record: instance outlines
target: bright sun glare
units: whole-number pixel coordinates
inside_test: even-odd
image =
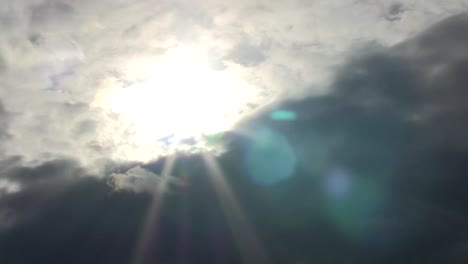
[[[97,95],[93,105],[106,109],[119,116],[119,121],[125,126],[131,127],[131,133],[127,133],[125,141],[135,147],[133,151],[141,150],[153,145],[164,146],[175,149],[182,147],[181,142],[185,142],[190,139],[197,144],[200,138],[229,130],[237,122],[248,107],[249,103],[256,101],[255,89],[229,69],[217,70],[211,68],[205,52],[195,47],[185,46],[178,46],[159,56],[137,59],[128,63],[125,80],[115,80],[104,85]],[[141,152],[134,154],[141,157]]]

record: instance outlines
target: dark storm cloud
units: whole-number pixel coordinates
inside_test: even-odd
[[[468,67],[467,47],[468,39],[463,33],[468,29],[468,15],[460,15],[446,20],[411,39],[392,48],[379,47],[374,45],[352,55],[350,61],[340,69],[332,86],[334,90],[330,97],[339,101],[340,106],[352,107],[369,114],[390,114],[409,125],[419,128],[427,139],[427,144],[449,144],[453,147],[465,148],[467,138],[465,132],[468,109],[465,102],[468,91],[465,87]]]
[[[11,185],[18,186],[18,190],[11,192],[6,192],[0,199],[0,226],[3,228],[9,227],[29,218],[34,217],[43,209],[47,207],[47,203],[56,201],[61,194],[66,190],[66,186],[75,181],[79,181],[82,177],[86,176],[85,171],[75,162],[67,160],[57,160],[48,162],[35,166],[24,166],[21,157],[11,157],[2,161],[0,165],[0,178]]]
[[[353,259],[361,263],[399,263],[410,257],[417,262],[434,263],[444,262],[461,263],[468,259],[467,255],[453,252],[468,241],[466,233],[468,215],[463,206],[468,200],[465,188],[468,184],[468,151],[466,130],[468,110],[466,106],[466,88],[468,40],[462,32],[468,32],[468,16],[460,15],[449,19],[431,28],[414,38],[390,48],[372,44],[351,54],[349,60],[338,70],[332,83],[332,92],[325,96],[283,103],[266,110],[255,119],[246,121],[240,129],[252,133],[266,127],[286,136],[300,160],[295,172],[282,184],[278,184],[265,194],[242,195],[245,203],[253,211],[276,215],[275,219],[261,224],[270,225],[278,232],[288,233],[291,237],[278,245],[274,252],[280,252],[282,248],[297,250],[298,255],[308,255],[306,245],[313,245],[321,238],[303,235],[304,230],[327,223],[321,230],[331,229],[325,237],[335,250],[353,249],[341,257],[336,257],[332,263]],[[252,139],[233,140],[235,145],[241,145],[240,156],[250,155]],[[295,113],[295,118],[284,120],[272,119],[272,113],[279,110]],[[331,230],[355,242],[340,244]],[[331,258],[325,253],[304,258],[310,260]],[[241,157],[240,162],[247,167],[247,175],[258,177],[247,164]],[[267,201],[278,201],[269,211],[263,197]],[[262,158],[274,161],[270,153]],[[266,220],[255,213],[258,219]]]
[[[468,15],[459,15],[446,20],[432,27],[415,38],[411,39],[392,48],[376,48],[375,52],[355,55],[341,70],[334,83],[336,96],[341,100],[367,111],[381,111],[398,115],[403,120],[408,121],[424,130],[424,137],[433,144],[451,144],[451,147],[467,147],[468,140],[464,132],[467,127],[468,108],[464,99],[468,95],[465,85],[468,80],[466,74],[468,67],[467,47],[468,39],[463,33],[468,29]]]
[[[56,161],[34,167],[20,167],[20,159],[12,159],[7,173],[2,174],[12,179],[18,179],[25,183],[21,191],[4,196],[0,201],[0,259],[6,263],[34,262],[39,263],[131,263],[134,257],[135,248],[142,233],[146,214],[153,200],[151,195],[130,191],[113,189],[106,178],[87,177],[75,162],[67,161]],[[161,212],[158,221],[160,232],[153,234],[155,244],[152,250],[157,251],[158,260],[173,263],[179,254],[186,254],[197,263],[210,263],[212,243],[216,243],[216,248],[223,250],[221,259],[229,258],[222,263],[237,263],[229,236],[209,183],[200,170],[196,170],[201,160],[192,156],[184,162],[184,166],[196,162],[197,166],[191,166],[191,176],[196,178],[195,189],[189,193],[177,195],[172,194],[165,197],[165,205]],[[146,168],[160,174],[165,161],[158,161],[152,164],[145,164]],[[184,217],[194,229],[186,230],[181,234],[180,228]],[[185,237],[184,241],[190,240],[190,245],[182,251],[176,247],[180,245],[181,237]],[[113,170],[128,170],[129,165],[114,165]],[[177,168],[183,170],[187,168]]]
[[[6,263],[34,262],[39,263],[57,263],[61,262],[74,263],[130,263],[132,255],[132,250],[140,230],[142,217],[149,202],[148,197],[134,195],[122,192],[115,194],[105,181],[94,178],[86,178],[66,184],[62,187],[52,186],[36,186],[9,197],[1,202],[2,212],[9,209],[14,212],[6,212],[3,216],[8,219],[16,220],[16,223],[0,235],[0,258]],[[10,219],[17,216],[12,213],[22,212],[20,219]]]
[[[338,69],[332,83],[332,92],[323,96],[279,103],[243,123],[239,128],[255,136],[250,138],[235,134],[230,137],[230,149],[218,159],[228,180],[275,263],[467,263],[466,246],[468,242],[466,204],[468,197],[465,188],[468,184],[468,139],[465,132],[467,110],[464,103],[468,38],[460,34],[468,31],[467,16],[457,16],[436,25],[414,38],[391,48],[372,45],[351,54],[349,60]],[[129,263],[146,210],[151,200],[147,194],[111,189],[106,179],[86,178],[71,180],[86,175],[78,165],[69,161],[56,161],[33,167],[22,167],[20,158],[0,164],[8,180],[21,182],[25,188],[0,200],[0,207],[9,210],[4,216],[35,215],[2,232],[0,239],[0,258],[8,263],[27,263],[39,259],[45,263]],[[186,176],[189,180],[182,189],[166,201],[160,222],[162,226],[152,249],[158,252],[158,260],[173,263],[183,254],[192,257],[194,263],[212,263],[216,254],[221,255],[222,263],[239,263],[234,257],[237,253],[230,239],[228,226],[222,216],[218,199],[208,179],[200,156],[182,156],[175,166],[174,176]],[[295,171],[290,175],[268,182],[268,176],[252,174],[250,163],[260,160],[260,167],[274,160],[276,169],[281,167],[281,158],[291,147],[296,154]],[[142,167],[158,176],[164,168],[164,159]],[[272,119],[271,112],[295,113],[284,119]],[[253,140],[261,141],[264,135],[269,136],[252,152]],[[182,235],[192,247],[182,247],[179,240]],[[180,235],[182,231],[188,224],[191,231]],[[272,133],[255,132],[266,127]],[[219,251],[212,252],[211,240]],[[261,155],[256,159],[247,159],[253,155]],[[290,143],[285,153],[282,148]]]
[[[161,179],[158,175],[133,163],[121,163],[107,162],[106,168],[102,171],[102,175],[94,175],[76,161],[67,159],[49,161],[36,165],[27,165],[20,156],[6,158],[0,162],[0,232],[28,221],[34,221],[41,216],[42,211],[61,202],[63,196],[82,185],[100,186],[98,190],[106,190],[100,195],[104,198],[111,193],[129,191],[135,193],[146,192],[153,195]],[[178,183],[176,178],[168,176],[168,190],[177,190]],[[161,173],[161,165],[156,171]],[[132,184],[134,179],[139,180]],[[77,195],[75,199],[81,199]],[[116,186],[116,181],[120,182]]]
[[[82,176],[86,174],[83,169],[79,168],[79,164],[73,161],[67,160],[56,160],[48,162],[32,167],[21,167],[21,158],[13,158],[2,162],[8,164],[7,168],[3,167],[1,171],[4,178],[20,182],[26,186],[33,185],[37,182],[42,181],[67,180],[73,179],[76,176]]]
[[[416,115],[420,120],[421,124],[431,131],[431,139],[441,144],[451,144],[453,148],[458,146],[464,148],[468,147],[468,139],[463,131],[467,129],[468,107],[464,99],[468,94],[466,87],[468,66],[467,46],[468,38],[464,33],[468,27],[468,15],[459,15],[446,20],[421,34],[416,38],[402,44],[397,47],[401,54],[407,58],[406,62],[417,74],[419,83],[417,89],[419,93],[419,103]]]

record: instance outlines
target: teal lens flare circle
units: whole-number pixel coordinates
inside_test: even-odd
[[[286,137],[268,128],[263,128],[254,132],[252,139],[248,147],[248,151],[246,157],[246,165],[249,175],[255,183],[267,186],[273,185],[282,181],[290,177],[293,173],[296,166],[296,156],[294,151]]]

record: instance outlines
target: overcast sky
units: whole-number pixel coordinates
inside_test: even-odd
[[[389,1],[383,0],[277,1],[151,0],[18,0],[0,1],[0,263],[26,263],[40,257],[46,263],[112,263],[146,262],[157,259],[172,263],[234,263],[256,260],[268,261],[259,251],[271,256],[275,263],[385,263],[466,263],[468,239],[465,211],[468,155],[466,89],[468,65],[468,33],[467,2],[462,0]],[[242,90],[242,96],[209,91],[211,96],[219,96],[219,105],[239,114],[230,119],[231,125],[224,138],[224,152],[215,154],[215,162],[225,174],[228,183],[211,181],[206,168],[211,162],[198,154],[205,149],[194,139],[185,140],[198,149],[181,154],[170,173],[164,170],[171,159],[165,147],[172,131],[158,132],[161,114],[153,113],[144,117],[153,126],[140,126],[150,134],[159,133],[154,144],[137,137],[119,115],[105,107],[111,89],[137,89],[149,76],[144,70],[160,60],[163,69],[180,47],[194,47],[213,76],[227,76],[232,90]],[[160,108],[147,108],[164,113],[173,105],[197,113],[207,90],[198,84],[181,91],[167,105],[164,99],[153,99]],[[145,221],[146,212],[158,206],[158,186],[168,184],[169,205],[162,213],[163,236],[150,228],[145,239],[140,237]],[[247,235],[248,245],[256,248],[255,254],[238,245],[237,233],[250,234],[249,230],[258,230],[258,241]],[[158,243],[165,253],[155,256],[147,253],[156,245],[148,236],[157,234],[162,237]],[[181,68],[178,85],[190,86],[194,76]],[[122,99],[141,98],[130,93]],[[180,122],[190,122],[182,112]],[[233,193],[224,188],[231,183]]]

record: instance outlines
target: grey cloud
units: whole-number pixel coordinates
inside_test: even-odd
[[[378,256],[365,256],[371,264],[373,258],[390,263],[405,261],[394,252],[406,253],[399,247],[409,241],[416,243],[431,240],[431,245],[425,244],[424,249],[416,258],[426,259],[428,250],[437,251],[438,262],[446,260],[451,255],[452,248],[461,243],[466,243],[466,237],[459,235],[459,230],[465,228],[466,211],[464,205],[468,199],[466,191],[468,164],[468,150],[466,130],[466,104],[462,103],[466,93],[466,74],[464,46],[468,46],[466,41],[461,43],[459,35],[448,32],[467,32],[466,16],[462,15],[445,20],[419,35],[393,47],[371,45],[361,50],[350,50],[349,60],[337,71],[332,83],[332,90],[325,95],[286,101],[273,106],[240,126],[239,130],[253,133],[265,127],[285,136],[298,157],[298,164],[289,178],[273,187],[277,195],[274,215],[300,215],[301,223],[291,227],[294,217],[279,220],[274,227],[283,228],[289,232],[308,230],[314,221],[320,222],[318,215],[323,213],[335,230],[356,242],[364,241],[366,252],[370,241],[375,241],[374,236],[385,239],[384,243],[375,247],[381,250]],[[227,163],[243,162],[247,155],[261,155],[265,162],[274,162],[274,158],[266,154],[253,153],[251,148],[255,139],[238,135],[233,137],[230,149],[240,157],[238,161],[232,153]],[[321,186],[332,184],[337,169],[342,173],[346,173],[336,187],[354,191],[354,194],[343,192],[344,199],[340,201]],[[243,195],[252,212],[267,207],[262,201],[256,201],[253,195]],[[270,114],[278,109],[292,112],[296,117],[289,120],[274,120]],[[447,67],[433,77],[431,69],[442,60]],[[245,177],[256,177],[248,166],[242,163],[246,168]],[[294,238],[287,243],[287,248],[293,248]],[[425,47],[416,49],[415,42]],[[433,43],[423,41],[427,39],[435,39]],[[428,82],[428,75],[433,78]]]
[[[267,59],[267,57],[265,54],[267,47],[259,46],[255,46],[247,44],[241,44],[234,48],[234,49],[226,58],[231,60],[244,66],[251,67],[255,66]]]
[[[58,160],[49,162],[35,166],[24,166],[20,157],[12,157],[3,161],[0,170],[0,179],[11,186],[16,186],[17,190],[13,192],[7,192],[0,196],[0,231],[11,228],[13,226],[24,221],[28,221],[39,215],[42,211],[42,209],[52,203],[56,202],[72,183],[82,180],[87,175],[84,170],[76,162],[68,160]]]
[[[345,100],[363,108],[367,108],[371,110],[386,109],[401,111],[401,114],[408,115],[410,110],[414,107],[417,102],[416,87],[418,86],[417,79],[413,70],[407,63],[405,59],[395,54],[392,49],[381,47],[374,52],[370,51],[364,53],[360,52],[356,52],[347,64],[344,65],[342,69],[338,71],[336,79],[332,85],[336,93]],[[367,47],[366,50],[372,50]]]
[[[2,56],[0,56],[0,76],[5,70],[6,72],[6,67],[7,67],[5,62]]]
[[[74,133],[73,134],[78,137],[80,137],[87,134],[91,134],[95,132],[98,126],[96,123],[98,121],[92,120],[86,120],[79,122],[74,129]]]
[[[394,2],[396,3],[392,3],[388,8],[386,14],[386,19],[391,21],[400,20],[401,20],[406,8],[405,8],[404,4],[399,2]]]
[[[85,175],[85,171],[81,168],[80,168],[78,163],[70,160],[55,160],[32,167],[21,167],[21,159],[17,158],[10,158],[4,162],[9,163],[8,167],[4,168],[0,171],[2,174],[2,178],[4,178],[21,183],[22,186],[27,188],[30,185],[34,185],[41,181],[54,181],[58,180],[60,181],[71,180],[76,175]]]
[[[115,189],[120,190],[129,190],[135,192],[143,192],[156,193],[161,185],[167,186],[165,192],[172,192],[175,186],[180,185],[180,180],[174,176],[168,175],[159,175],[151,171],[140,166],[136,166],[131,168],[124,173],[114,173],[110,175],[110,183]]]
[[[57,262],[72,262],[76,260],[92,263],[101,262],[108,263],[129,263],[132,259],[132,249],[137,241],[142,221],[150,200],[143,195],[130,195],[122,192],[109,195],[111,191],[104,182],[93,179],[87,179],[69,186],[66,193],[62,193],[58,199],[53,199],[42,204],[36,204],[42,208],[39,214],[12,227],[7,230],[2,230],[0,237],[0,258],[9,263],[32,262],[36,261],[52,263]],[[54,190],[43,189],[43,193],[30,193],[31,197],[38,197]],[[21,200],[25,201],[30,198],[24,196]],[[93,248],[99,248],[99,250],[89,250]]]
[[[258,117],[246,122],[247,129],[266,126],[285,134],[304,161],[306,169],[318,174],[325,167],[335,164],[347,164],[357,170],[373,170],[375,179],[393,177],[402,181],[420,177],[404,173],[405,168],[411,167],[416,175],[422,175],[417,170],[430,165],[424,165],[424,161],[434,165],[434,171],[424,170],[427,180],[438,180],[445,183],[448,189],[452,181],[463,181],[465,156],[468,149],[466,130],[466,124],[468,110],[465,103],[466,93],[467,52],[468,39],[459,33],[468,31],[468,15],[460,15],[448,19],[437,24],[415,37],[392,47],[373,44],[367,45],[358,50],[351,50],[347,62],[338,69],[332,82],[330,92],[322,96],[286,102],[266,109]],[[277,121],[270,119],[270,113],[276,109],[283,109],[295,112],[298,119],[290,121]],[[463,196],[460,190],[455,195]],[[403,175],[393,174],[396,170]],[[442,69],[433,71],[442,65]],[[453,163],[447,161],[452,159]]]
[[[468,80],[465,73],[468,69],[468,58],[466,57],[468,40],[463,32],[468,31],[468,15],[460,15],[448,19],[432,27],[416,37],[391,48],[372,54],[365,55],[345,66],[344,71],[339,77],[335,84],[338,94],[362,106],[373,107],[380,110],[386,109],[397,112],[406,118],[425,128],[430,139],[441,144],[452,144],[452,146],[468,147],[468,139],[464,134],[468,110],[464,101],[466,94],[465,84]]]
[[[174,194],[180,184],[180,180],[172,175],[164,178],[151,170],[134,164],[116,163],[109,161],[101,175],[90,174],[88,169],[82,166],[76,161],[67,159],[55,160],[32,166],[25,165],[21,157],[11,157],[0,162],[0,233],[37,219],[50,208],[62,203],[62,200],[67,200],[69,196],[73,195],[74,189],[89,185],[91,189],[98,188],[95,194],[101,198],[112,193],[117,196],[123,193],[141,193],[154,194],[158,192],[158,187],[163,181],[167,185],[165,192]],[[72,199],[81,199],[81,195]],[[125,171],[118,174],[117,171]]]
[[[8,129],[9,118],[10,118],[6,110],[3,105],[2,101],[0,101],[0,138],[3,142],[3,140],[7,140],[8,134],[9,134]]]
[[[59,1],[49,1],[51,0],[38,4],[40,5],[35,5],[31,7],[31,16],[30,23],[34,26],[43,27],[47,24],[52,24],[63,23],[64,21],[72,19],[74,12],[73,7],[65,2]]]

